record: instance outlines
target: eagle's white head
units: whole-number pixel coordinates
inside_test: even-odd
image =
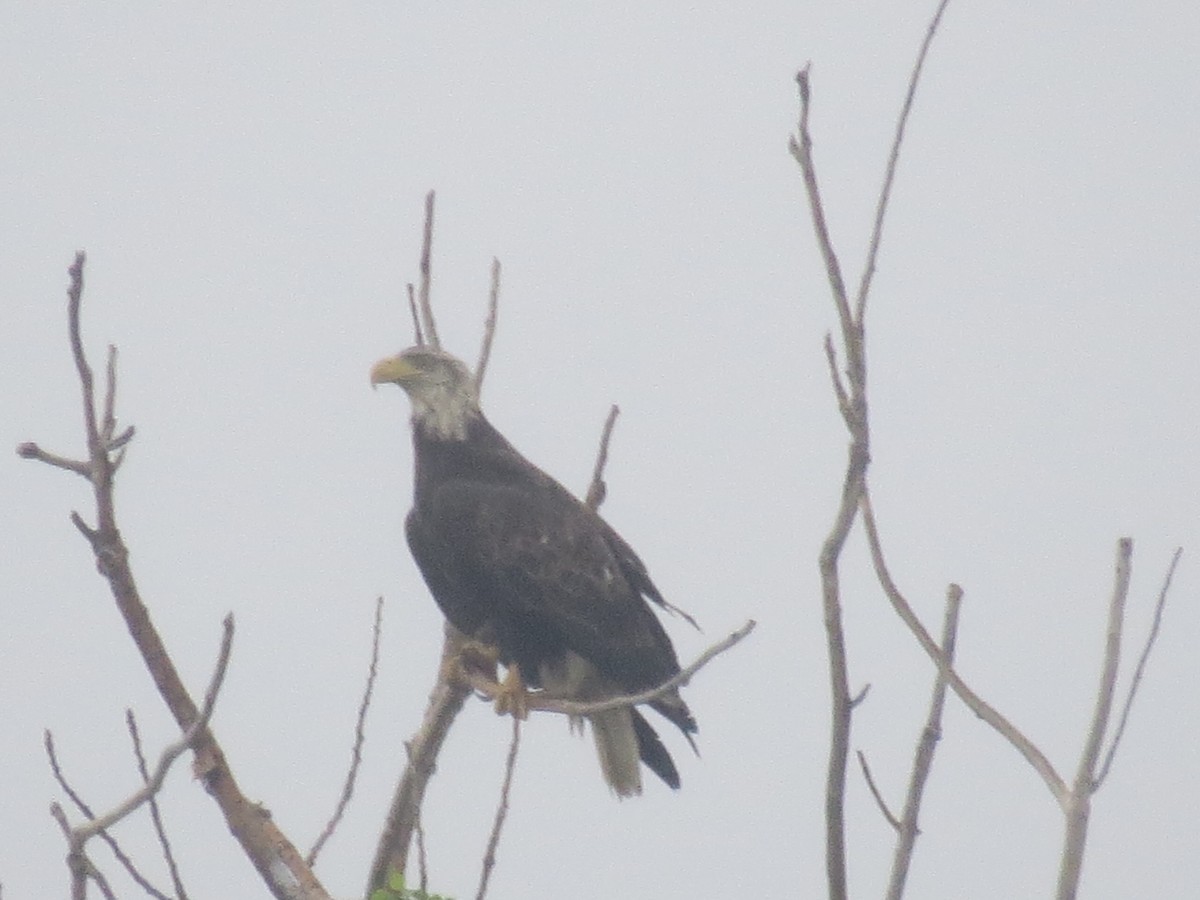
[[[443,351],[422,345],[409,348],[397,355],[380,361],[371,368],[370,379],[373,386],[384,383],[396,383],[405,390],[412,403],[414,425],[436,438],[444,440],[462,440],[466,438],[469,422],[480,415],[479,397],[475,377],[461,360]]]

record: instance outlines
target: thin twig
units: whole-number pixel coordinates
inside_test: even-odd
[[[884,182],[879,195],[870,243],[861,279],[855,307],[855,321],[860,323],[864,320],[866,302],[876,266],[886,212],[890,198],[906,126],[909,118],[926,58],[949,0],[942,0],[928,26],[909,80],[906,96],[899,116],[886,170]]]
[[[381,595],[376,602],[370,659],[366,684],[357,714],[351,754],[351,763],[335,810],[306,857],[306,863],[310,868],[314,866],[320,850],[336,829],[353,794],[356,779],[361,763],[363,745],[365,741],[365,720],[372,699],[373,689],[377,674],[382,624],[383,599]]]
[[[543,691],[532,693],[528,698],[528,709],[559,713],[573,717],[586,717],[617,708],[625,708],[648,703],[679,687],[684,686],[705,666],[713,659],[731,648],[751,633],[758,623],[749,619],[745,624],[722,640],[708,647],[688,666],[671,678],[656,687],[639,693],[586,702],[566,700]],[[493,695],[495,686],[475,678],[469,678],[472,687],[489,696]]]
[[[188,895],[182,880],[164,824],[156,794],[148,798],[148,804],[154,829],[171,877],[177,900],[187,900]],[[150,776],[135,717],[132,709],[126,709],[127,728],[130,735],[139,773],[146,784],[149,780]]]
[[[83,276],[86,254],[82,251],[77,251],[73,265],[69,268],[70,284],[68,291],[68,318],[69,340],[80,383],[85,424],[85,431],[88,441],[89,455],[94,463],[96,455],[100,452],[100,444],[95,412],[93,377],[82,343],[80,323],[80,312],[84,281]]]
[[[107,831],[160,791],[166,775],[174,761],[191,746],[210,718],[228,665],[233,635],[233,623],[231,615],[225,618],[222,642],[216,666],[198,718],[177,741],[167,746],[162,752],[154,772],[144,779],[142,787],[107,813],[96,816],[69,786],[63,776],[55,754],[51,734],[46,731],[45,742],[55,778],[88,819],[84,822],[67,829],[69,859],[85,860],[84,847],[91,837],[101,835],[130,874],[151,895],[162,900],[168,900],[167,896],[148,883],[115,844]],[[89,872],[87,876],[96,881],[96,874]],[[65,824],[65,813],[61,820]]]
[[[495,865],[497,847],[509,807],[510,792],[519,748],[521,728],[521,720],[513,716],[512,736],[506,760],[505,773],[497,809],[485,853],[476,900],[485,900],[490,877]]]
[[[108,829],[126,817],[159,791],[172,764],[184,752],[191,747],[197,736],[206,726],[212,714],[219,691],[225,676],[230,656],[234,631],[232,615],[227,615],[223,623],[223,634],[217,662],[198,717],[179,739],[163,749],[156,766],[150,777],[140,789],[107,813],[71,829],[81,844],[92,836]]]
[[[969,709],[999,732],[1030,764],[1041,777],[1057,802],[1065,808],[1069,798],[1069,788],[1039,748],[1006,718],[971,689],[955,671],[931,637],[893,581],[884,558],[868,492],[864,492],[861,502],[864,526],[873,563],[880,583],[893,608],[910,630],[951,687]]]
[[[1071,900],[1075,898],[1081,873],[1086,842],[1092,795],[1096,788],[1096,766],[1110,718],[1119,664],[1124,615],[1131,575],[1133,541],[1129,538],[1121,538],[1117,545],[1113,593],[1110,600],[1102,670],[1091,722],[1084,742],[1073,785],[1064,808],[1065,832],[1056,897],[1060,900]]]
[[[1182,554],[1182,547],[1178,547],[1174,552],[1156,602],[1151,627],[1137,663],[1123,706],[1119,723],[1095,781],[1095,790],[1106,780],[1125,731],[1132,707],[1143,678],[1149,657],[1156,642],[1160,629],[1166,602],[1175,570]]]
[[[112,443],[116,428],[115,407],[117,376],[117,363],[118,351],[115,345],[109,343],[106,370],[106,385],[101,428],[101,437],[108,449],[113,450]]]
[[[900,831],[900,822],[890,810],[877,787],[872,775],[864,753],[859,749],[856,753],[865,780],[872,795],[885,819],[896,831]]]
[[[424,346],[426,343],[421,323],[420,315],[413,285],[410,281],[407,285],[407,296],[410,313],[412,320],[414,336],[414,343],[418,346]]]
[[[415,840],[417,847],[418,859],[419,887],[422,892],[428,892],[428,863],[424,829],[418,812],[414,825]]]
[[[834,391],[840,413],[848,427],[853,427],[854,423],[851,402],[838,368],[836,354],[831,335],[827,332],[824,339],[824,347],[830,374],[831,383]]]
[[[71,900],[85,900],[88,869],[90,864],[81,849],[68,854],[67,861],[68,868],[71,878],[71,889],[70,894]],[[71,828],[64,812],[60,804],[53,802],[49,808],[49,812],[59,826],[66,838],[70,841]]]
[[[808,126],[811,98],[809,74],[811,66],[807,64],[796,75],[800,106],[800,113],[797,134],[789,137],[789,150],[800,167],[809,201],[810,212],[819,249],[821,253],[844,335],[848,333],[853,322],[841,268],[830,237],[812,156],[812,140]]]
[[[597,511],[604,500],[607,492],[606,484],[603,477],[608,458],[609,447],[616,420],[620,411],[617,405],[613,404],[610,408],[603,427],[596,459],[591,480],[586,495],[585,504],[590,510]]]
[[[425,197],[425,214],[420,269],[419,306],[425,339],[433,349],[440,350],[441,346],[432,309],[430,296],[431,288],[431,256],[434,219],[435,192],[431,189]]]
[[[71,459],[45,451],[37,444],[33,442],[23,442],[17,446],[17,455],[23,458],[35,460],[72,472],[90,480],[93,472],[89,462]]]
[[[867,681],[849,701],[849,705],[851,710],[855,709],[865,701],[869,694],[871,687],[871,683]]]
[[[886,900],[901,900],[913,854],[916,838],[919,834],[919,815],[925,787],[931,768],[936,747],[941,735],[941,725],[946,693],[946,680],[939,670],[934,684],[928,717],[916,749],[897,841]],[[950,584],[947,591],[940,646],[942,655],[948,664],[953,665],[959,615],[963,592],[957,584]]]
[[[501,264],[497,258],[493,258],[492,263],[488,308],[478,361],[475,371],[475,378],[476,394],[481,395],[485,373],[489,361],[497,324],[501,269]]]
[[[44,745],[54,778],[67,796],[80,812],[90,821],[96,816],[91,808],[67,781],[57,757],[56,750],[51,732],[47,729],[44,733]],[[100,837],[108,846],[114,857],[136,883],[148,894],[159,900],[168,900],[164,894],[156,888],[143,876],[129,856],[123,850],[115,838],[107,832],[101,832]],[[51,809],[53,815],[55,807],[62,815],[62,823],[66,823],[65,814],[56,803]],[[71,829],[68,823],[64,831],[70,845]]]
[[[1084,788],[1090,793],[1093,788],[1093,779],[1096,769],[1096,764],[1109,722],[1119,665],[1124,616],[1131,576],[1132,542],[1131,538],[1121,538],[1117,546],[1113,593],[1110,600],[1108,623],[1106,631],[1104,661],[1091,724],[1080,760],[1077,773],[1076,789]]]

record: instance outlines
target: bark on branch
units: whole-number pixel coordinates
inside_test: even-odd
[[[328,896],[297,850],[259,805],[245,799],[221,748],[183,682],[152,620],[139,592],[129,562],[129,553],[117,525],[113,484],[123,447],[133,435],[132,428],[116,435],[116,388],[115,353],[110,353],[102,418],[97,417],[92,370],[85,354],[80,325],[80,311],[83,295],[85,255],[80,251],[71,267],[68,297],[68,337],[81,388],[87,453],[87,475],[94,491],[96,527],[88,526],[76,512],[71,517],[92,548],[99,571],[105,578],[129,632],[163,700],[183,733],[196,726],[190,744],[196,755],[196,771],[219,806],[230,829],[274,896],[283,900],[327,900]],[[32,444],[24,444],[17,450],[23,457],[47,460],[29,450]]]

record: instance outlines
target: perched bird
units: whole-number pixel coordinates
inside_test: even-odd
[[[397,383],[411,398],[415,469],[414,503],[405,523],[408,543],[422,575],[445,616],[460,632],[491,649],[508,670],[504,686],[518,715],[525,687],[542,688],[551,696],[585,702],[633,694],[660,686],[681,670],[672,643],[646,600],[670,610],[635,551],[595,512],[515,450],[482,414],[474,377],[462,362],[443,351],[418,345],[373,366],[371,384]],[[657,734],[637,708],[623,707],[588,715],[605,781],[620,798],[642,792],[639,759],[673,789],[681,785],[676,766]],[[698,725],[678,691],[670,690],[648,704],[692,739]]]

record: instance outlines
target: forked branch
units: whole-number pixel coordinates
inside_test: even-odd
[[[324,900],[328,896],[294,846],[257,804],[249,802],[240,791],[220,747],[183,682],[140,596],[129,562],[129,554],[116,522],[113,480],[125,444],[133,437],[132,428],[116,435],[116,353],[110,353],[103,412],[97,417],[92,371],[85,354],[80,325],[85,255],[80,251],[70,269],[70,287],[68,291],[68,337],[81,388],[88,462],[64,467],[77,472],[85,464],[95,500],[96,525],[88,526],[77,512],[70,518],[91,545],[100,572],[106,579],[115,602],[157,688],[182,732],[191,735],[188,742],[196,754],[196,770],[220,807],[230,829],[274,896],[291,900]],[[19,455],[56,464],[48,455],[31,449],[37,446],[29,443],[20,446]]]
[[[197,719],[184,732],[179,739],[164,748],[155,768],[140,788],[111,810],[67,829],[68,851],[68,865],[72,875],[72,894],[77,895],[86,890],[85,883],[89,878],[95,880],[94,868],[86,859],[83,851],[88,840],[99,834],[105,834],[116,824],[130,815],[158,793],[173,763],[187,750],[192,748],[211,717],[228,666],[233,634],[233,616],[226,616],[221,645],[216,666]],[[47,734],[47,746],[53,760],[52,745]],[[57,764],[54,764],[56,775],[63,784]],[[65,821],[65,816],[60,818],[60,824]]]

